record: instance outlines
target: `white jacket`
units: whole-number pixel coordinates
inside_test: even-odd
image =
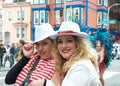
[[[99,79],[99,76],[95,68],[90,60],[81,60],[83,61],[79,61],[72,65],[72,66],[68,71],[62,82],[62,86],[102,86],[102,85]],[[52,86],[50,84],[46,86]],[[49,81],[48,82],[49,84]]]

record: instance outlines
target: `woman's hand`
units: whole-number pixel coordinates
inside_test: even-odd
[[[54,84],[54,86],[60,86],[62,79],[62,77],[58,74],[56,72],[52,78],[52,80]]]
[[[22,48],[24,55],[28,58],[30,58],[32,55],[34,51],[34,44],[31,42],[27,43],[22,47]]]

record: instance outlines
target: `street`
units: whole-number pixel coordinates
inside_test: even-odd
[[[119,82],[120,78],[120,60],[113,60],[111,63],[110,67],[105,71],[104,76],[105,82],[105,86],[120,86],[120,80]],[[4,68],[1,70],[0,71],[0,86],[14,86],[12,85],[6,85],[4,81],[5,76],[7,72],[9,69],[9,63],[7,63],[8,65]]]
[[[10,68],[9,65],[10,65],[8,61],[7,60],[6,67],[5,68],[1,68],[0,71],[0,86],[14,86],[12,85],[6,85],[4,81],[6,73],[7,73]]]
[[[107,69],[104,75],[105,82],[105,86],[120,86],[120,60],[113,60],[111,63],[110,67]]]

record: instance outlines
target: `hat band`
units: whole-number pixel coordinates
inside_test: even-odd
[[[70,30],[67,31],[62,31],[58,32],[58,34],[62,34],[69,33],[78,33]]]

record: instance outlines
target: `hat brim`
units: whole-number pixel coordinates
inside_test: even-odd
[[[51,36],[47,36],[49,37],[43,37],[40,39],[33,41],[33,43],[36,43],[43,40],[47,38],[53,39],[53,40],[55,39]]]
[[[33,43],[35,43],[43,40],[48,37],[43,37],[43,38],[33,41]]]
[[[87,39],[88,39],[88,37],[87,33],[86,33],[80,32],[82,33],[68,33],[56,34],[50,37],[53,39],[57,38],[58,36],[62,36],[69,35],[81,37]]]

